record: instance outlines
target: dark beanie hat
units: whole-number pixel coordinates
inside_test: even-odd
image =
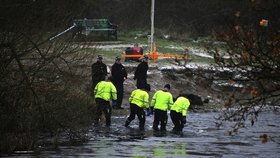
[[[171,88],[169,84],[167,84],[163,87],[169,89],[170,91],[170,87]]]

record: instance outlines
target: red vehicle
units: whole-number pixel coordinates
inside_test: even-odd
[[[128,55],[143,55],[143,48],[138,46],[138,44],[135,44],[134,47],[127,47],[125,51],[125,54]],[[132,60],[133,61],[139,61],[138,59],[141,57],[126,57],[125,60],[126,61]]]

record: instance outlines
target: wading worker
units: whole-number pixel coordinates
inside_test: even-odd
[[[98,124],[103,112],[105,116],[106,122],[106,126],[110,126],[111,124],[111,113],[112,109],[110,104],[110,100],[114,101],[117,100],[117,92],[115,87],[111,81],[112,81],[112,77],[110,77],[109,76],[108,81],[100,81],[96,86],[94,89],[95,98],[96,104],[95,124]]]
[[[159,130],[158,126],[160,122],[160,130],[162,131],[166,131],[166,126],[168,118],[167,112],[173,104],[173,97],[171,93],[169,92],[170,90],[170,85],[168,84],[166,84],[163,90],[158,90],[154,95],[151,102],[151,107],[155,108],[154,109],[154,117],[153,128],[156,132],[157,131]]]
[[[121,59],[120,57],[116,57],[115,62],[112,67],[111,73],[113,78],[113,83],[115,86],[117,90],[117,96],[116,107],[114,107],[112,108],[122,109],[121,104],[122,106],[123,94],[124,92],[123,85],[124,82],[126,78],[127,80],[127,72],[125,68],[121,63]]]
[[[137,84],[136,85],[138,89],[139,89],[146,85],[147,83],[147,79],[148,63],[148,56],[145,55],[141,60],[142,60],[140,64],[138,65],[134,74],[134,80],[137,80]]]
[[[128,127],[131,121],[133,121],[135,118],[135,116],[136,114],[139,120],[139,128],[140,130],[144,130],[145,122],[145,115],[144,108],[149,108],[149,96],[148,92],[150,91],[150,85],[148,84],[147,84],[140,89],[137,89],[132,92],[129,99],[130,105],[130,114],[125,123],[125,127]]]
[[[100,82],[100,81],[104,81],[106,76],[107,76],[107,68],[106,64],[104,64],[102,60],[103,60],[103,57],[100,55],[98,55],[97,60],[94,64],[93,63],[91,67],[92,73],[92,88],[95,88],[96,84]]]
[[[182,96],[179,96],[173,105],[172,105],[170,114],[172,121],[174,125],[173,131],[177,132],[181,132],[183,129],[186,122],[186,117],[187,111],[190,105],[190,103],[188,99]]]

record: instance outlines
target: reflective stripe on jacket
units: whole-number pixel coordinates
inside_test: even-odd
[[[130,99],[129,97],[129,102],[135,104],[140,107],[143,108],[149,108],[149,95],[146,91],[139,89],[134,90],[131,94]]]
[[[161,110],[166,111],[172,106],[173,102],[173,98],[171,93],[169,92],[164,91],[160,90],[158,91],[154,94],[154,95],[152,99],[151,106],[155,108],[153,109],[157,109]]]
[[[179,113],[182,113],[183,116],[186,116],[188,108],[189,108],[190,104],[189,100],[187,98],[183,97],[179,97],[175,102],[171,108],[171,110],[175,111]]]
[[[110,100],[112,96],[112,100],[117,100],[117,91],[114,85],[110,82],[104,81],[100,81],[96,86],[94,89],[95,98],[99,98],[103,99],[107,101],[111,101]]]

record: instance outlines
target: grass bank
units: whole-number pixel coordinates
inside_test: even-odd
[[[156,48],[158,53],[163,54],[174,54],[181,55],[185,54],[185,50],[188,49],[192,52],[192,51],[195,53],[191,53],[191,61],[194,63],[210,64],[214,63],[213,57],[209,57],[214,54],[209,54],[209,48],[214,47],[218,47],[224,49],[222,43],[215,42],[214,38],[209,37],[197,38],[198,39],[186,38],[184,39],[181,37],[177,39],[177,38],[166,35],[167,37],[163,36],[155,37]],[[148,37],[146,31],[130,31],[128,32],[119,32],[119,38],[118,43],[114,44],[114,43],[109,45],[115,45],[115,49],[113,46],[109,48],[103,49],[106,47],[99,48],[96,50],[97,54],[101,54],[108,58],[113,58],[125,52],[126,47],[132,47],[136,43],[140,45],[144,49],[144,53],[148,54],[150,49],[150,45]],[[166,62],[166,60],[158,60],[158,62]],[[201,55],[198,54],[206,54],[209,56]]]

